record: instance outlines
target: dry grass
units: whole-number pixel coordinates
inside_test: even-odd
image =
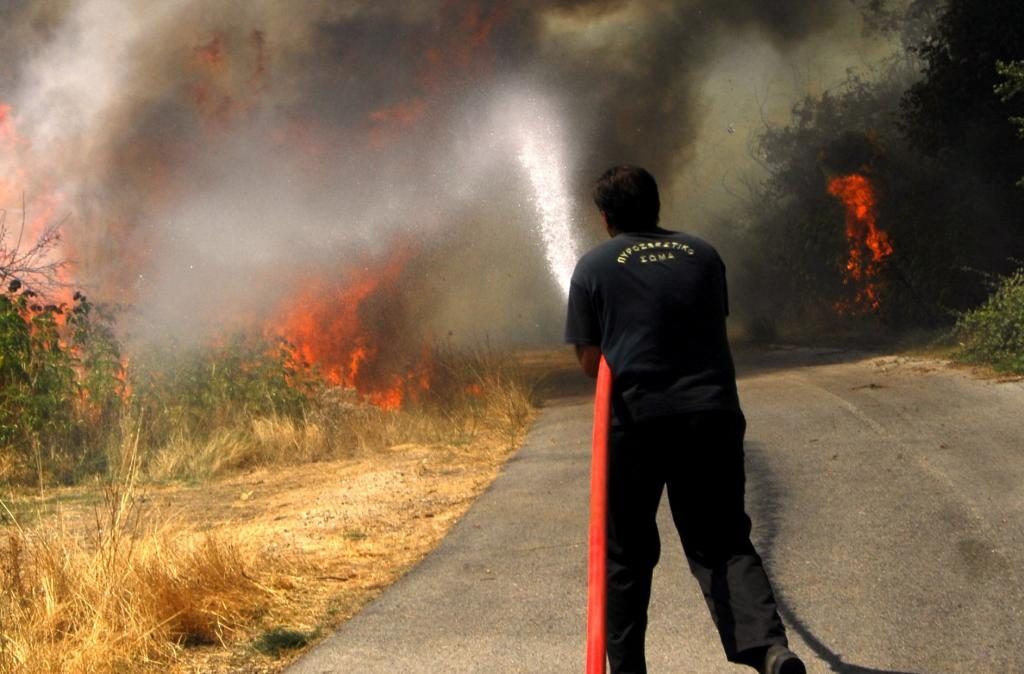
[[[0,508],[0,521],[14,522],[0,529],[0,672],[276,671],[285,655],[313,639],[324,628],[348,617],[427,553],[493,478],[505,457],[521,440],[534,409],[534,384],[518,365],[486,350],[439,357],[430,398],[393,413],[356,402],[348,392],[331,391],[302,417],[249,416],[202,439],[181,433],[161,448],[139,448],[139,427],[122,429],[123,444],[110,458],[111,473],[99,489],[82,487],[72,490],[67,509],[44,511],[60,498],[37,498],[39,513],[25,518],[23,507]],[[150,485],[142,498],[138,493],[140,481],[184,479],[202,481],[202,487]],[[156,516],[169,511],[176,518],[171,525]]]
[[[280,415],[242,417],[208,435],[192,436],[182,431],[163,446],[150,451],[144,467],[145,475],[154,480],[205,480],[256,467],[337,460],[406,443],[463,445],[485,438],[495,438],[508,448],[518,444],[535,407],[535,382],[518,362],[486,347],[478,349],[439,349],[435,359],[435,374],[429,393],[421,400],[396,411],[385,411],[359,401],[352,391],[331,389],[311,405],[301,419]]]
[[[198,545],[182,545],[169,536],[150,536],[94,549],[69,533],[44,526],[30,534],[21,531],[9,534],[4,555],[0,618],[4,625],[3,645],[0,649],[0,672],[134,672],[174,662],[182,645],[221,642],[250,619],[266,592],[251,578],[235,547],[210,537]]]
[[[4,625],[0,647],[0,671],[26,673],[159,671],[178,658],[181,648],[191,644],[223,642],[260,612],[273,591],[261,584],[253,574],[255,560],[246,558],[232,542],[211,536],[183,540],[168,529],[156,530],[144,528],[135,493],[139,468],[137,446],[129,446],[104,492],[103,508],[94,511],[94,524],[87,530],[70,526],[60,517],[44,519],[32,529],[16,523],[9,527],[0,547],[0,624]]]

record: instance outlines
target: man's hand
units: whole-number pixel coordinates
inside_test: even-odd
[[[600,347],[591,345],[576,345],[575,348],[577,358],[585,374],[592,378],[597,378],[601,355]]]

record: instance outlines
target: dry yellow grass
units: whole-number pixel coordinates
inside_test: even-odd
[[[69,526],[61,516],[45,519],[33,527],[9,526],[0,549],[0,671],[26,674],[155,671],[176,660],[182,647],[191,644],[220,642],[261,611],[272,591],[254,575],[255,561],[244,556],[233,542],[213,536],[182,539],[169,529],[153,530],[144,526],[136,498],[138,447],[129,446],[111,481],[104,488],[103,508],[95,510],[95,524],[88,530]],[[5,514],[13,521],[14,515],[4,506]]]
[[[152,536],[93,548],[67,532],[44,527],[29,535],[24,532],[10,533],[4,550],[3,595],[0,599],[0,620],[4,624],[3,644],[0,648],[0,671],[33,673],[124,672],[169,664],[177,658],[179,648],[187,644],[219,642],[258,612],[267,591],[251,576],[247,565],[233,545],[211,537],[197,545],[183,545],[166,536]]]
[[[163,446],[149,449],[144,468],[146,477],[159,481],[178,479],[208,479],[265,465],[288,465],[341,459],[406,443],[429,444],[467,444],[484,435],[497,438],[511,446],[517,444],[534,407],[535,381],[518,361],[486,348],[476,349],[439,350],[428,402],[408,406],[396,411],[386,411],[360,401],[352,390],[329,389],[306,411],[302,419],[280,415],[244,416],[210,434],[194,437],[182,431]]]
[[[276,671],[284,661],[255,651],[261,635],[295,633],[312,636],[350,615],[428,552],[494,476],[504,458],[520,440],[534,408],[530,380],[509,365],[477,357],[447,383],[439,376],[439,404],[390,413],[343,399],[321,405],[304,419],[270,416],[249,418],[202,441],[182,436],[156,450],[140,451],[137,432],[127,431],[96,509],[77,503],[55,514],[44,510],[49,499],[39,499],[36,523],[0,527],[0,673],[178,671]],[[137,495],[140,479],[185,477],[210,479],[202,487],[150,486],[142,499]],[[0,509],[0,519],[15,521],[13,513]]]

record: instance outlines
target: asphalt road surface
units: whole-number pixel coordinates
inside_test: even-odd
[[[1024,661],[1024,383],[983,380],[936,362],[830,350],[793,349],[738,353],[741,398],[747,418],[748,510],[754,522],[754,541],[773,580],[793,649],[805,657],[809,671],[867,674],[1023,673]],[[571,373],[557,379],[560,397],[550,399],[526,441],[495,482],[427,559],[288,671],[296,673],[349,672],[580,672],[583,668],[591,383]],[[695,582],[689,575],[663,501],[661,516],[663,555],[655,575],[648,644],[651,673],[736,673],[753,671],[726,663]]]

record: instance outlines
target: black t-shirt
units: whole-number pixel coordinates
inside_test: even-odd
[[[613,424],[623,425],[692,412],[712,410],[739,410],[734,367],[727,340],[725,324],[728,305],[724,265],[715,249],[703,240],[687,234],[660,229],[652,232],[621,233],[585,254],[575,268],[570,287],[565,341],[572,344],[600,346],[613,374]]]

